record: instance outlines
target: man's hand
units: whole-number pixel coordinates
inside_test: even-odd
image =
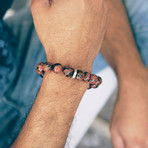
[[[116,103],[113,115],[111,126],[111,131],[113,144],[114,148],[148,148],[148,72],[146,71],[141,71],[135,74],[135,72],[133,78],[127,79],[125,75],[125,78],[121,81],[123,82],[119,82],[119,92],[118,99]]]
[[[68,64],[77,68],[81,68],[82,70],[86,70],[91,71],[92,64],[100,49],[104,36],[106,30],[107,22],[107,9],[103,2],[105,0],[56,0],[50,1],[50,5],[48,0],[33,0],[31,8],[35,26],[39,37],[45,49],[47,57],[47,61],[54,62],[58,62],[64,64],[62,65]]]
[[[114,148],[148,148],[148,72],[141,59],[137,49],[129,23],[128,18],[126,14],[122,0],[106,0],[110,13],[110,21],[105,40],[102,52],[104,56],[108,61],[109,63],[114,69],[117,75],[119,84],[119,92],[118,99],[116,103],[111,124],[111,131],[113,144]]]

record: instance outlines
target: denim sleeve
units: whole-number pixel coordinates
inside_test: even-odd
[[[16,71],[17,68],[15,58],[15,54],[14,56],[15,50],[17,43],[15,38],[7,26],[1,21],[0,22],[0,97],[3,96],[3,95],[10,85],[14,79],[14,78]]]
[[[42,61],[46,61],[46,57],[44,49],[41,44],[35,31],[32,18],[31,13],[29,8],[25,8],[6,20],[5,21],[9,28],[2,22],[1,23],[1,39],[3,43],[1,50],[2,51],[6,50],[7,54],[1,54],[0,62],[1,64],[0,71],[4,77],[0,81],[0,85],[4,85],[0,91],[1,93],[0,100],[0,148],[8,148],[13,142],[16,138],[23,125],[26,118],[39,90],[42,80],[36,73],[35,68],[38,62]],[[15,36],[18,42],[17,48],[16,49],[16,41]],[[11,27],[11,31],[9,29]],[[13,33],[15,35],[14,38]],[[11,33],[12,30],[13,34]]]

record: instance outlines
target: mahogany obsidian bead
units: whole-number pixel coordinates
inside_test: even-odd
[[[44,63],[42,62],[38,64],[37,63],[36,71],[39,75],[43,75],[44,73]]]
[[[90,83],[90,88],[97,88],[102,82],[102,78],[96,75],[92,74],[91,76]]]
[[[98,80],[96,84],[99,85],[103,84],[102,83],[102,78],[98,76]]]
[[[74,73],[74,69],[70,67],[66,66],[67,67],[63,67],[63,72],[66,77],[72,77]]]
[[[57,63],[53,65],[50,63],[49,62],[45,63],[42,62],[38,64],[36,68],[36,72],[42,77],[43,77],[45,72],[49,72],[53,70],[53,72],[58,73],[58,74],[62,73],[67,77],[73,77],[74,74],[75,79],[85,81],[83,82],[88,82],[89,86],[89,88],[87,89],[93,88],[97,88],[102,82],[102,78],[94,74],[91,74],[87,72],[84,72],[80,70],[76,70],[76,72],[75,74],[75,70],[72,68],[67,66],[63,67],[62,66],[60,63]],[[75,76],[76,75],[76,78]]]
[[[62,73],[62,71],[63,69],[61,64],[57,63],[52,66],[53,72],[54,72],[58,74]]]
[[[84,78],[84,73],[82,71],[78,70],[77,72],[76,79],[79,80],[83,80]]]
[[[89,84],[95,84],[98,80],[98,76],[94,74],[91,74],[91,77],[89,82],[91,83]]]
[[[83,81],[85,82],[89,82],[91,74],[87,72],[84,73],[84,77]]]
[[[48,62],[44,64],[44,72],[51,72],[52,70],[52,64]]]

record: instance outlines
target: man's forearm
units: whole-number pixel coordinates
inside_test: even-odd
[[[129,77],[131,78],[131,74],[132,76],[134,71],[135,75],[137,71],[143,72],[142,71],[145,69],[137,49],[136,44],[134,40],[133,36],[126,13],[122,0],[107,0],[107,4],[109,8],[110,12],[110,21],[109,28],[108,28],[105,41],[103,45],[102,52],[101,50],[102,53],[109,63],[114,69],[118,76],[119,81],[125,80],[125,79]],[[126,73],[126,77],[125,75]]]
[[[85,72],[91,72],[92,68],[92,64],[94,60],[98,53],[103,41],[106,30],[108,15],[107,9],[102,0],[88,0],[90,1],[82,0],[77,1],[73,0],[68,1],[66,0],[53,1],[53,3],[49,3],[49,0],[32,0],[31,10],[36,30],[41,41],[45,49],[46,54],[48,62],[55,63],[60,63],[64,66],[68,66],[79,69]],[[81,81],[69,79],[62,75],[57,75],[52,72],[45,75],[40,90],[24,126],[21,132],[12,147],[19,148],[41,147],[44,148],[63,148],[68,134],[69,129],[73,119],[75,113],[80,101],[89,84]]]
[[[117,75],[119,84],[118,98],[115,104],[112,117],[110,128],[111,129],[112,143],[114,148],[133,148],[131,147],[147,148],[148,146],[147,140],[146,138],[148,134],[147,130],[148,120],[147,114],[148,112],[147,108],[148,104],[147,99],[148,94],[147,90],[148,86],[148,72],[141,59],[137,49],[136,44],[134,41],[132,33],[124,7],[122,0],[106,0],[111,14],[110,22],[103,48],[102,53],[109,63],[114,69]]]
[[[43,147],[54,148],[60,148],[64,147],[65,142],[75,113],[79,103],[84,93],[88,87],[88,84],[87,84],[83,82],[67,78],[63,75],[59,75],[52,72],[53,73],[47,74],[45,74],[42,85],[35,102],[28,117],[24,126],[20,134],[15,142],[12,147],[19,148]]]

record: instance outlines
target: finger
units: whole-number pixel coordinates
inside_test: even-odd
[[[112,142],[113,148],[126,148],[123,141],[121,137],[117,132],[113,132],[112,135]]]

